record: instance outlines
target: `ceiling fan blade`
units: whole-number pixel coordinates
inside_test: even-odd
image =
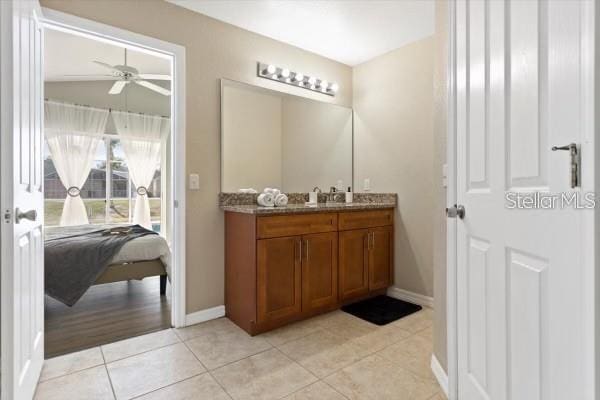
[[[113,94],[112,95],[121,93],[123,89],[123,88],[130,82],[121,80],[115,82],[109,91],[109,94]]]
[[[96,64],[112,70],[116,72],[121,72],[121,70],[120,70],[114,66],[111,65],[106,63],[94,60],[95,61],[91,61]]]
[[[114,78],[114,76],[110,74],[65,74],[61,76],[70,77],[110,77]]]
[[[147,81],[141,80],[135,80],[134,82],[139,85],[147,88],[163,95],[167,96],[171,95],[171,91],[162,87]]]
[[[137,76],[142,79],[153,80],[168,80],[170,81],[172,79],[170,75],[162,74],[138,74]]]

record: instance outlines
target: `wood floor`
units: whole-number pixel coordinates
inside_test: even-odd
[[[131,337],[164,329],[170,327],[171,290],[168,284],[166,296],[159,296],[159,277],[151,277],[141,281],[119,282],[94,286],[71,308],[47,296],[45,302],[45,357],[48,358],[109,343]]]

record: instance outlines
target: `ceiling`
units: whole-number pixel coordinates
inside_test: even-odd
[[[278,0],[167,0],[172,3],[259,34],[290,44],[351,66],[357,65],[409,43],[434,34],[434,0],[308,0],[300,1]]]
[[[57,30],[47,29],[45,33],[45,46],[44,65],[46,81],[72,81],[91,80],[89,77],[67,76],[65,75],[86,75],[109,74],[110,70],[91,62],[95,60],[101,61],[113,65],[124,63],[124,48],[116,45],[62,32]],[[170,60],[128,49],[127,52],[128,60],[127,64],[138,69],[140,73],[165,74],[170,74]],[[92,80],[100,80],[97,77]]]

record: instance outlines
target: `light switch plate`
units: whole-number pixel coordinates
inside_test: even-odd
[[[370,191],[370,178],[365,178],[363,182],[363,190],[366,191]]]
[[[190,174],[189,177],[189,189],[192,190],[198,190],[200,189],[200,185],[199,176],[198,174]]]

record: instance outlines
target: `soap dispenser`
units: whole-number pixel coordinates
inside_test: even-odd
[[[350,185],[347,189],[347,192],[345,192],[345,202],[348,203],[352,203],[353,201],[353,191],[352,193],[351,188]]]

